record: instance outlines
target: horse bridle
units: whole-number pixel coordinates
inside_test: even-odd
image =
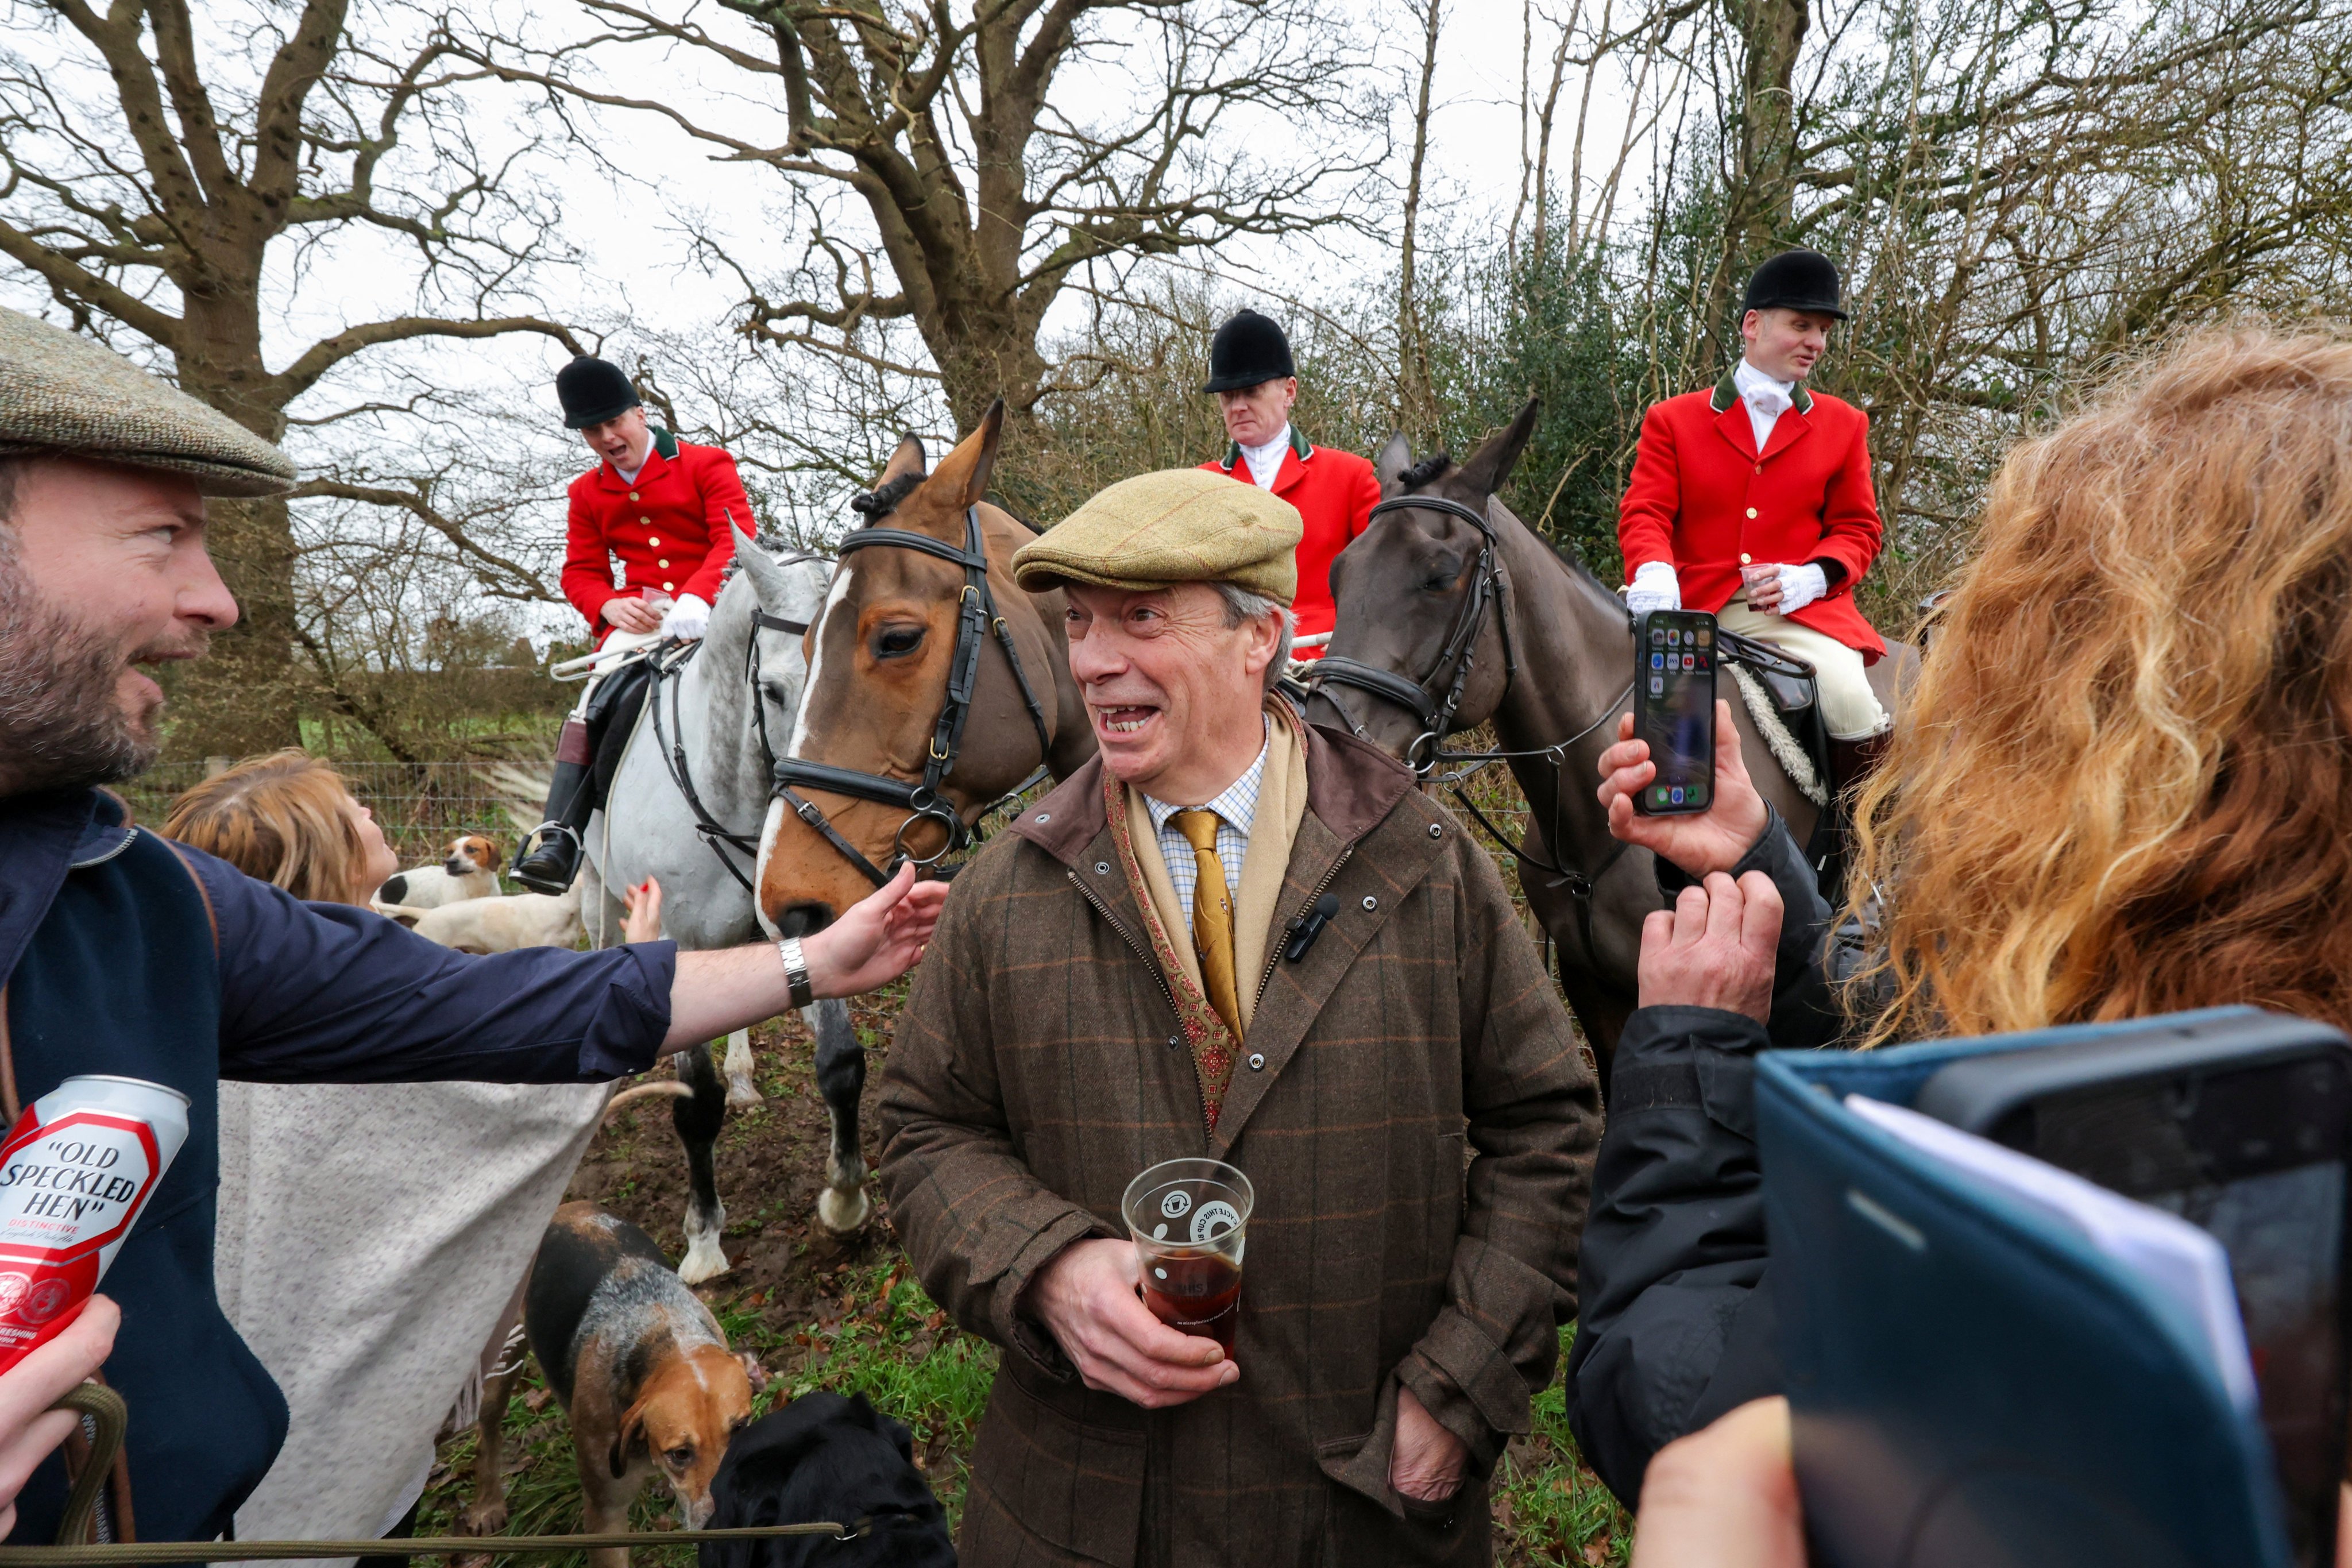
[[[1433,769],[1475,667],[1475,647],[1490,614],[1497,616],[1505,663],[1506,690],[1517,671],[1509,616],[1502,602],[1507,591],[1499,557],[1499,539],[1492,521],[1480,510],[1444,497],[1413,493],[1386,500],[1371,508],[1366,523],[1388,512],[1417,509],[1446,513],[1467,521],[1478,531],[1482,541],[1475,567],[1476,578],[1429,674],[1420,681],[1348,658],[1325,655],[1305,677],[1310,692],[1320,692],[1360,736],[1364,731],[1328,686],[1353,687],[1391,702],[1412,713],[1423,728],[1403,758],[1423,778]],[[1443,699],[1434,695],[1434,687],[1451,674]]]
[[[1005,622],[998,614],[989,582],[985,543],[975,506],[965,509],[966,542],[962,549],[918,531],[871,526],[850,532],[835,548],[842,558],[856,550],[880,547],[908,549],[961,565],[966,578],[959,598],[958,630],[943,702],[929,744],[919,782],[789,757],[772,761],[772,793],[878,888],[907,861],[924,867],[971,845],[971,830],[940,790],[956,764],[976,685],[982,648],[992,631],[1004,652],[1040,741],[1042,757],[1052,750],[1051,732]],[[878,867],[839,832],[821,808],[796,791],[795,785],[904,808],[908,814],[894,836],[889,867]],[[928,858],[910,855],[906,845],[908,831],[925,820],[940,823],[948,832],[944,847]]]

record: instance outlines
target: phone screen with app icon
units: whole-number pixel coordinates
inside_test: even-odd
[[[1656,775],[1635,797],[1635,810],[1643,816],[1704,812],[1713,799],[1714,775],[1717,628],[1713,615],[1690,611],[1655,611],[1643,616],[1636,629],[1635,735],[1648,743]]]

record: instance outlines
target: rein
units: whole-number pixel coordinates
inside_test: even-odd
[[[976,506],[966,508],[966,542],[962,549],[914,531],[871,526],[851,532],[835,548],[842,558],[857,549],[886,547],[913,550],[961,566],[965,579],[958,602],[958,630],[945,692],[919,782],[791,757],[771,758],[772,793],[878,888],[908,862],[923,868],[971,845],[972,831],[940,789],[956,764],[976,688],[981,653],[992,631],[1005,655],[1041,743],[1041,760],[1051,752],[1052,739],[1045,716],[988,583],[988,559]],[[894,835],[890,865],[879,868],[839,832],[820,806],[799,793],[796,786],[904,808],[908,814]],[[946,828],[946,843],[930,857],[916,857],[907,850],[908,831],[927,819]]]
[[[651,660],[652,686],[646,700],[658,753],[694,819],[695,830],[730,876],[750,894],[755,891],[751,879],[729,852],[756,867],[759,837],[732,831],[707,809],[694,785],[690,763],[683,744],[682,673],[703,645],[698,638]],[[772,775],[777,762],[766,721],[759,633],[762,628],[803,637],[808,626],[754,609],[754,624],[747,638],[743,675],[752,710],[763,764]],[[661,711],[663,684],[667,683],[671,707],[670,734],[665,735]],[[777,563],[782,567],[825,557],[803,552]]]
[[[1562,742],[1529,751],[1448,752],[1444,746],[1475,665],[1476,645],[1489,614],[1496,615],[1505,658],[1505,697],[1517,677],[1517,668],[1498,531],[1484,511],[1444,497],[1412,494],[1384,500],[1370,510],[1367,524],[1385,512],[1419,509],[1444,513],[1469,522],[1481,535],[1476,580],[1428,675],[1418,681],[1355,659],[1327,655],[1305,677],[1309,692],[1321,692],[1360,738],[1364,731],[1328,686],[1353,687],[1412,712],[1423,727],[1403,757],[1423,781],[1442,763],[1469,763],[1438,778],[1499,848],[1565,886],[1578,910],[1580,931],[1588,958],[1595,956],[1591,910],[1598,881],[1614,867],[1628,846],[1618,841],[1591,874],[1538,858],[1509,839],[1466,795],[1461,783],[1492,762],[1548,757],[1559,779],[1554,789],[1552,830],[1549,837],[1553,855],[1563,858],[1559,816],[1568,750],[1611,721],[1634,689],[1633,681],[1590,723]],[[1434,686],[1451,675],[1443,699],[1433,696]]]

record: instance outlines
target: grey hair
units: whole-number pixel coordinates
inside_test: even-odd
[[[1265,689],[1271,692],[1285,673],[1292,652],[1297,623],[1296,614],[1286,605],[1229,583],[1221,582],[1213,584],[1223,604],[1226,626],[1234,628],[1269,615],[1278,617],[1279,634],[1277,645],[1265,675]]]

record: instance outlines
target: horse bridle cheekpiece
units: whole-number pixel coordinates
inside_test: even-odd
[[[1412,712],[1423,728],[1403,759],[1424,777],[1434,768],[1474,668],[1476,644],[1490,614],[1498,614],[1506,589],[1498,554],[1499,540],[1494,525],[1481,510],[1441,496],[1409,493],[1381,501],[1370,510],[1366,525],[1384,513],[1416,509],[1450,514],[1472,524],[1481,535],[1476,578],[1428,676],[1420,682],[1358,660],[1327,654],[1306,677],[1310,690],[1321,690],[1360,735],[1361,731],[1328,686],[1355,687]],[[1507,680],[1516,678],[1516,656],[1507,612],[1497,616]],[[1440,680],[1448,680],[1442,699],[1433,693]]]
[[[961,565],[966,579],[959,599],[957,638],[944,697],[919,782],[789,757],[777,758],[772,766],[773,794],[878,888],[908,860],[923,867],[970,846],[972,833],[940,789],[956,764],[976,685],[982,648],[992,631],[1003,647],[1045,752],[1051,752],[1051,733],[1005,622],[998,614],[988,581],[988,559],[976,506],[966,509],[966,541],[962,549],[918,531],[870,526],[852,531],[837,544],[838,556],[876,546],[908,549]],[[908,813],[895,834],[890,866],[880,868],[839,833],[820,807],[798,793],[795,785],[901,807]],[[947,831],[947,843],[929,858],[910,855],[906,843],[908,832],[924,820],[938,821]]]

